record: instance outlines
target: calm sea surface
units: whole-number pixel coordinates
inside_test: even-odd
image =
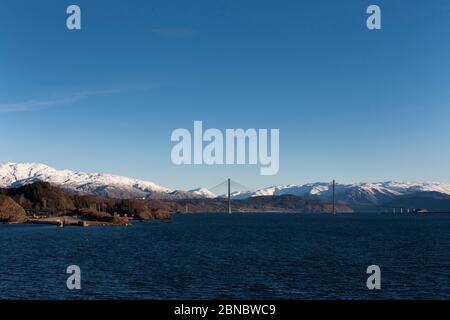
[[[175,215],[172,223],[157,222],[137,223],[132,227],[96,227],[89,228],[71,227],[60,229],[53,226],[19,225],[0,225],[0,299],[279,299],[450,299],[450,215],[422,215],[356,214],[335,216],[318,214],[199,214],[195,215]],[[366,287],[367,267],[374,264],[379,265],[382,271],[382,291],[369,291]],[[68,265],[80,265],[82,286],[81,291],[69,291],[66,286]]]

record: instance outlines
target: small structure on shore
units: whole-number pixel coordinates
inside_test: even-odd
[[[88,227],[89,225],[87,221],[78,221],[78,226],[84,227]]]

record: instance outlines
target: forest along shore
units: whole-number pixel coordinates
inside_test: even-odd
[[[62,226],[72,225],[83,226],[128,226],[132,220],[169,219],[170,215],[168,210],[155,201],[151,202],[140,199],[115,199],[90,195],[74,195],[67,192],[46,182],[38,182],[17,188],[0,189],[0,221],[4,223],[18,223],[51,224]]]
[[[7,223],[18,223],[51,224],[59,226],[128,226],[133,221],[141,221],[157,219],[162,220],[170,219],[172,213],[227,212],[228,203],[226,199],[221,198],[171,199],[121,199],[104,197],[93,195],[85,195],[71,194],[64,190],[45,182],[36,182],[18,188],[0,189],[0,222]],[[264,196],[232,201],[232,212],[256,212],[260,213],[269,212],[306,213],[332,213],[332,202],[320,200],[306,200],[297,196],[289,195],[281,196]],[[338,213],[354,212],[347,205],[338,203],[335,208]]]

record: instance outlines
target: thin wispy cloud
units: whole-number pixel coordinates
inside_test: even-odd
[[[41,100],[43,101],[35,100],[28,100],[30,101],[26,101],[17,103],[12,103],[0,104],[0,112],[2,113],[19,112],[23,112],[42,109],[48,108],[63,103],[62,101],[54,100]]]
[[[0,113],[5,113],[24,112],[41,110],[51,108],[66,106],[88,98],[94,96],[125,93],[132,92],[147,91],[155,89],[159,87],[159,85],[134,85],[130,86],[125,86],[100,90],[90,90],[73,92],[51,97],[47,99],[34,99],[12,103],[0,103]]]
[[[196,33],[193,29],[189,28],[165,27],[167,28],[152,28],[148,30],[153,34],[161,37],[174,38],[188,38],[192,37],[196,35]]]

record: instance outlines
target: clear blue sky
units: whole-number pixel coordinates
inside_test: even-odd
[[[41,162],[55,167],[92,172],[105,172],[146,179],[172,188],[211,187],[229,176],[251,187],[261,187],[274,184],[299,183],[336,179],[341,182],[377,181],[386,180],[450,181],[450,2],[446,0],[422,1],[393,0],[385,1],[345,0],[239,1],[235,0],[149,1],[102,1],[96,0],[50,1],[0,0],[0,162]],[[280,170],[277,176],[259,176],[259,166],[174,166],[170,159],[170,133],[177,128],[192,128],[193,120],[203,120],[205,127],[228,128],[280,128]],[[370,31],[365,27],[366,7],[376,3],[382,8],[382,31]],[[66,9],[69,4],[78,4],[82,11],[82,31],[66,30]]]

